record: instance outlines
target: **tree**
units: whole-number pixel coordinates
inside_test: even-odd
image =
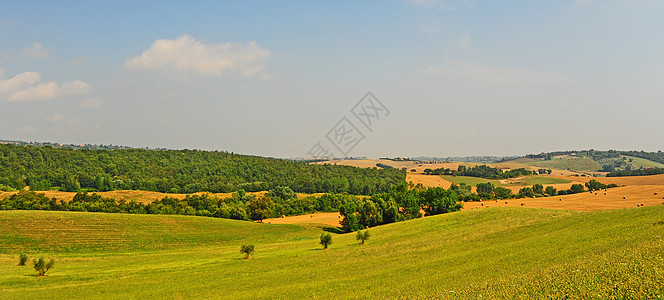
[[[513,194],[511,190],[507,188],[503,187],[495,187],[494,192],[496,198],[501,199],[508,199],[513,197]]]
[[[42,257],[41,256],[38,260],[33,258],[33,262],[34,268],[38,273],[39,278],[40,277],[45,276],[45,273],[51,269],[54,265],[55,261],[52,257],[48,262]]]
[[[246,254],[245,255],[244,259],[250,259],[255,249],[254,245],[250,244],[248,245],[242,245],[240,251],[240,253]]]
[[[24,253],[20,253],[19,256],[19,261],[18,266],[24,266],[28,259],[28,255]]]
[[[458,203],[459,199],[457,194],[453,191],[445,189],[441,187],[433,187],[422,190],[419,194],[421,200],[421,204],[426,212],[430,215],[440,214],[459,210],[462,205]]]
[[[582,184],[573,184],[570,189],[572,193],[580,193],[584,191],[584,188]]]
[[[290,187],[286,186],[278,186],[268,191],[268,195],[273,198],[277,198],[283,200],[289,200],[297,198],[297,195]]]
[[[530,187],[524,187],[519,190],[518,196],[522,198],[525,197],[530,197],[534,196],[534,193],[532,188]]]
[[[332,244],[332,237],[330,233],[322,233],[320,237],[320,243],[325,249],[329,248],[327,247]]]
[[[532,188],[535,195],[543,195],[544,193],[544,188],[542,184],[534,184]]]
[[[356,235],[356,240],[360,241],[360,244],[365,244],[365,241],[369,239],[370,235],[369,231],[367,230],[363,231],[358,231]]]
[[[605,189],[607,188],[607,185],[603,184],[600,182],[594,179],[593,179],[588,182],[585,183],[585,185],[588,189],[590,191]]]
[[[544,192],[548,195],[551,196],[556,196],[558,194],[556,188],[555,188],[551,186],[547,186]]]
[[[257,220],[261,221],[264,219],[269,217],[272,212],[274,205],[273,201],[268,197],[258,197],[253,199],[249,202],[247,206],[249,214],[252,220]]]
[[[490,199],[493,197],[494,185],[490,182],[486,182],[488,183],[478,183],[476,186],[477,190],[477,194],[481,197],[480,198],[486,199]]]

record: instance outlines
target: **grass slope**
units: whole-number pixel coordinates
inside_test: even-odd
[[[592,159],[587,157],[566,157],[562,158],[555,158],[551,160],[545,160],[533,161],[526,164],[538,167],[553,169],[566,170],[574,170],[581,171],[594,172],[599,170],[603,167],[601,165]]]
[[[630,156],[624,156],[622,157],[633,160],[629,163],[634,167],[632,168],[637,168],[637,169],[642,167],[645,168],[664,168],[664,164],[641,158]]]
[[[664,216],[664,206],[584,213],[554,210],[518,208],[494,208],[459,212],[371,228],[372,237],[365,246],[358,245],[352,234],[335,235],[330,250],[320,250],[317,237],[323,231],[313,226],[263,224],[195,217],[126,215],[50,212],[0,212],[0,297],[15,298],[220,298],[428,298],[537,298],[569,296],[573,298],[655,298],[664,296]],[[44,278],[36,278],[29,267],[15,267],[19,250],[56,257],[56,267]],[[256,244],[256,254],[252,260],[243,260],[238,247],[247,241]],[[38,235],[47,230],[69,237],[50,240]],[[102,242],[112,237],[123,242],[119,243]]]

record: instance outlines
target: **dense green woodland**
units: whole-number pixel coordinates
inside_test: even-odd
[[[468,167],[464,165],[459,165],[457,170],[452,170],[448,168],[444,168],[432,169],[428,168],[423,171],[427,175],[442,175],[465,176],[489,179],[505,179],[518,177],[522,176],[533,175],[533,171],[527,170],[525,168],[503,171],[503,170],[485,165],[481,165],[472,167]]]
[[[366,169],[347,166],[327,165],[311,165],[301,162],[228,153],[192,150],[145,150],[139,149],[117,150],[77,150],[0,144],[0,189],[22,189],[27,186],[34,190],[46,190],[56,186],[63,191],[143,190],[170,193],[218,192],[249,191],[265,191],[278,186],[288,186],[296,192],[311,193],[327,192],[366,195],[387,191],[391,186],[405,181],[405,172],[397,169]]]

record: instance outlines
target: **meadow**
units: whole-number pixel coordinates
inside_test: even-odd
[[[265,224],[199,217],[27,211],[0,211],[0,298],[24,299],[29,298],[194,298],[447,298],[458,299],[495,298],[655,298],[664,296],[664,205],[628,209],[587,212],[525,208],[491,208],[457,212],[370,228],[371,236],[366,245],[359,245],[352,234],[333,234],[333,244],[326,251],[317,243],[321,232],[337,230],[317,224]],[[32,257],[56,257],[56,267],[40,279],[30,267],[16,267],[19,252],[26,252]],[[245,260],[239,252],[240,244],[253,243],[257,250],[251,259]]]
[[[532,166],[563,170],[571,170],[591,172],[595,172],[601,169],[602,166],[598,163],[590,158],[586,157],[567,157],[563,158],[555,158],[551,160],[541,160],[528,162],[527,164]]]

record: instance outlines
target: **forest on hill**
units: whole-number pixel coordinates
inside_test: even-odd
[[[391,186],[405,181],[405,172],[397,169],[366,169],[347,166],[327,165],[311,165],[301,162],[216,151],[182,150],[153,150],[137,149],[117,150],[61,149],[50,147],[19,146],[0,143],[0,190],[22,189],[29,185],[31,190],[47,190],[53,188],[71,192],[86,191],[134,190],[154,191],[168,193],[183,193],[206,192],[221,193],[241,190],[250,191],[266,191],[278,186],[289,186],[294,192],[311,193],[343,193],[366,195],[388,191]]]

